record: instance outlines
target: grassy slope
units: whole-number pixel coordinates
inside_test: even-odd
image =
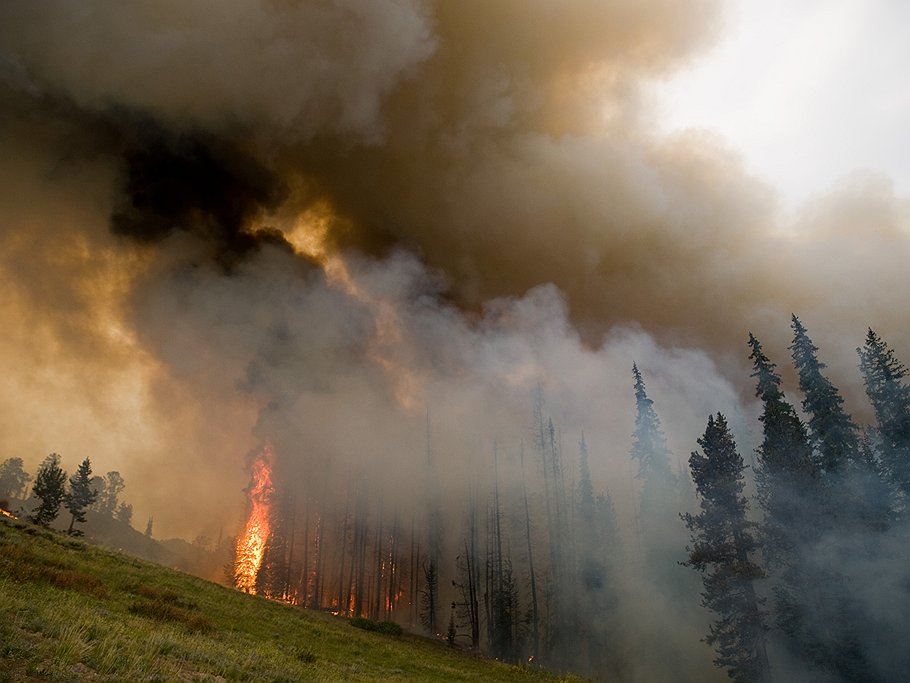
[[[250,681],[372,681],[384,680],[455,681],[546,681],[565,680],[536,671],[471,657],[429,640],[413,636],[394,638],[358,630],[345,620],[246,595],[185,574],[98,548],[21,522],[0,518],[0,682],[41,680],[78,681],[110,680],[183,681],[245,680]]]

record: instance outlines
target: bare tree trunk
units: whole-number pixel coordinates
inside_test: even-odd
[[[539,625],[539,614],[537,588],[533,557],[533,549],[528,497],[524,466],[524,450],[522,444],[520,452],[520,462],[526,529],[526,537],[531,596],[532,637],[533,643],[532,656],[539,657],[540,646]]]

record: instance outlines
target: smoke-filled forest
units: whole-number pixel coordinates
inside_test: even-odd
[[[351,471],[338,478],[317,475],[312,488],[278,484],[271,479],[274,456],[270,445],[254,460],[249,522],[238,542],[232,579],[238,588],[308,607],[377,620],[393,620],[506,661],[538,663],[607,680],[671,680],[680,670],[703,681],[712,678],[706,655],[693,646],[698,634],[714,649],[713,663],[736,681],[807,680],[898,681],[909,663],[902,643],[908,604],[907,497],[910,490],[910,389],[906,369],[885,341],[870,328],[857,360],[876,423],[861,428],[853,421],[802,323],[794,315],[791,353],[803,401],[793,404],[782,391],[780,374],[756,337],[749,335],[755,393],[760,403],[760,446],[744,456],[723,413],[710,416],[686,467],[678,470],[642,373],[633,364],[630,385],[635,411],[630,457],[635,481],[626,481],[628,514],[618,514],[609,486],[596,489],[591,474],[592,453],[584,432],[569,435],[555,422],[540,385],[529,399],[524,439],[511,444],[494,441],[471,455],[472,471],[455,489],[433,445],[432,422],[427,415],[424,463],[409,475],[419,495],[406,506],[375,483],[378,472]]]
[[[907,47],[890,43],[903,3],[816,3],[802,33],[784,16],[749,27],[753,62],[723,65],[749,93],[785,92],[745,120],[791,167],[814,155],[784,135],[785,124],[802,118],[807,142],[837,131],[845,154],[878,130],[889,153],[847,162],[838,180],[793,201],[788,177],[758,173],[754,148],[701,127],[666,130],[661,87],[728,49],[744,4],[735,0],[528,0],[260,0],[91,2],[0,5],[0,281],[0,453],[4,491],[37,523],[50,523],[39,504],[51,461],[71,469],[55,474],[61,499],[127,526],[153,519],[155,538],[217,539],[219,578],[240,590],[350,617],[384,621],[505,661],[615,681],[899,681],[909,664],[902,639],[910,612],[907,501],[910,490],[910,315],[904,302],[910,245],[910,199],[885,165],[907,142],[885,134],[906,109],[898,87],[875,99]],[[840,107],[823,97],[826,58],[849,96]],[[814,170],[837,166],[828,155],[816,155]],[[863,120],[862,129],[838,129],[839,120]],[[69,530],[93,531],[70,513]]]

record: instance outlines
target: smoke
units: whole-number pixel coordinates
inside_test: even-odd
[[[910,332],[901,279],[910,251],[910,203],[884,177],[852,175],[785,223],[771,188],[748,176],[735,152],[705,131],[665,138],[654,133],[650,86],[710,48],[723,27],[716,0],[595,1],[267,0],[206,5],[175,2],[8,3],[0,9],[0,213],[0,317],[6,372],[0,400],[4,449],[33,463],[58,450],[70,466],[88,454],[98,470],[118,469],[127,481],[126,497],[165,534],[232,533],[239,525],[246,454],[268,439],[275,443],[280,478],[313,492],[361,475],[404,507],[421,501],[411,476],[427,459],[427,434],[454,515],[462,492],[490,462],[494,440],[511,468],[528,433],[533,392],[541,386],[571,463],[584,432],[597,491],[609,488],[620,520],[631,526],[635,483],[628,457],[633,419],[630,371],[633,360],[644,370],[674,453],[684,462],[709,413],[725,411],[746,454],[756,441],[744,337],[752,329],[781,366],[787,355],[789,313],[799,313],[855,412],[862,409],[854,348],[870,324],[906,359]]]

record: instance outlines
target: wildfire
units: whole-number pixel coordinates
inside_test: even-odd
[[[274,457],[271,446],[267,444],[252,465],[251,482],[247,490],[250,512],[243,534],[238,539],[235,558],[235,586],[244,592],[255,593],[256,577],[262,562],[263,556],[270,531],[270,512],[273,489],[272,478],[272,469]]]

